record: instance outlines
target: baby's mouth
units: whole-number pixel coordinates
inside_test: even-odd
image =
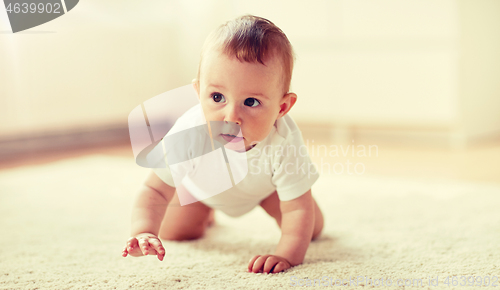
[[[237,136],[229,134],[220,134],[225,141],[229,143],[236,143],[244,140],[243,136],[239,135]]]

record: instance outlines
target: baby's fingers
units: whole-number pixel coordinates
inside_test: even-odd
[[[258,256],[255,256],[251,259],[250,259],[248,267],[248,272],[252,272],[253,266],[255,262],[260,256],[261,255],[256,255]]]
[[[122,251],[122,256],[125,257],[128,255],[131,255],[133,252],[134,248],[138,248],[138,242],[136,238],[134,237],[130,237]]]
[[[123,248],[122,252],[122,256],[125,257],[128,255],[127,245]]]
[[[128,253],[130,253],[133,249],[134,248],[138,246],[138,241],[135,237],[131,237],[127,242],[126,247]]]
[[[278,273],[287,269],[291,266],[281,261],[279,263],[275,265],[274,270],[273,269],[272,273]]]
[[[150,244],[156,252],[157,254],[158,259],[161,261],[163,260],[165,254],[165,250],[162,245],[161,241],[157,238],[150,238],[149,241]]]
[[[144,255],[148,255],[151,248],[147,237],[142,237],[138,239],[139,247],[143,254]]]
[[[269,256],[270,255],[263,255],[265,256],[260,256],[256,258],[253,264],[253,267],[251,268],[251,272],[257,273],[263,271],[263,268],[264,264]]]
[[[273,271],[280,261],[277,257],[273,256],[269,256],[266,260],[263,266],[263,272],[266,273],[272,273]]]

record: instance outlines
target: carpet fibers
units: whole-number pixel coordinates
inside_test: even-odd
[[[201,240],[186,242],[164,242],[167,253],[162,263],[153,256],[136,258],[121,258],[121,250],[129,235],[131,206],[136,193],[149,171],[136,165],[131,158],[92,155],[47,164],[0,171],[0,289],[267,289],[296,287],[358,289],[367,288],[482,289],[500,289],[500,185],[481,183],[454,182],[442,180],[412,180],[343,175],[323,175],[313,188],[313,194],[325,215],[325,228],[321,237],[310,245],[304,263],[279,274],[255,274],[246,272],[248,260],[254,255],[272,253],[280,237],[279,227],[260,207],[240,218],[235,219],[216,212],[216,223]]]

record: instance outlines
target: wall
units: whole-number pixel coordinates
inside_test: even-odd
[[[66,15],[28,31],[13,34],[8,32],[10,28],[5,10],[0,9],[1,24],[0,29],[0,78],[0,136],[18,135],[108,125],[115,126],[126,126],[128,113],[141,102],[165,91],[185,84],[187,77],[179,72],[179,50],[176,23],[172,21],[173,11],[167,6],[156,8],[151,2],[141,3],[134,1],[81,1],[78,5]],[[148,14],[140,14],[141,9],[147,10]]]
[[[462,132],[467,139],[481,139],[500,135],[500,1],[492,0],[475,1],[471,0],[459,0],[461,32],[460,45],[461,49],[460,53],[459,78],[459,95]]]
[[[299,101],[291,114],[299,121],[331,124],[343,123],[347,124],[384,126],[396,124],[406,126],[448,126],[455,123],[457,118],[457,99],[458,21],[455,1],[368,1],[351,0],[347,1],[280,1],[274,6],[265,5],[266,1],[238,1],[239,12],[250,11],[258,12],[278,23],[289,36],[298,55],[292,90],[299,94]],[[295,9],[286,9],[290,5]]]

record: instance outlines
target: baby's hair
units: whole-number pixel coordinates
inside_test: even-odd
[[[218,48],[226,55],[235,57],[240,61],[265,64],[269,57],[278,56],[282,65],[284,93],[288,92],[290,88],[294,59],[294,54],[292,46],[283,31],[270,21],[264,18],[251,15],[245,15],[227,22],[211,33],[205,42],[202,50],[200,63],[198,71],[198,81],[200,76],[201,65],[205,52],[212,48]]]

